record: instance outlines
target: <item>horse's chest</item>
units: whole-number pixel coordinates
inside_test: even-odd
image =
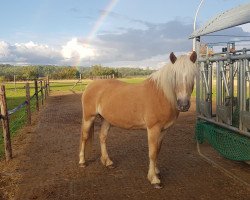
[[[165,123],[163,129],[166,129],[172,126],[176,120],[176,119],[169,121]]]
[[[178,113],[174,112],[176,111],[172,111],[167,113],[166,112],[163,116],[165,117],[161,118],[160,122],[161,121],[162,121],[162,125],[163,129],[167,129],[168,128],[174,124],[178,117]]]

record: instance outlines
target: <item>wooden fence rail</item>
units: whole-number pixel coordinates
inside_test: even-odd
[[[13,109],[12,110],[8,110],[6,98],[6,94],[5,85],[1,85],[0,90],[0,118],[2,123],[3,135],[4,139],[5,155],[6,161],[8,161],[13,158],[12,157],[11,136],[10,129],[9,116],[15,113],[21,109],[21,108],[26,107],[26,116],[27,116],[26,120],[28,125],[32,124],[31,123],[31,101],[34,97],[35,98],[36,104],[36,110],[39,111],[39,93],[41,93],[41,102],[43,106],[45,100],[49,94],[49,79],[47,76],[46,80],[41,79],[37,80],[34,80],[35,90],[35,92],[31,97],[30,92],[30,84],[27,82],[25,86],[26,90],[26,100]],[[38,82],[40,82],[40,88],[38,88]]]

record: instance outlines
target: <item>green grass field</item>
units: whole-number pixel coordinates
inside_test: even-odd
[[[8,110],[11,110],[16,107],[20,104],[24,102],[26,98],[25,99],[26,94],[25,89],[25,83],[17,83],[16,85],[16,89],[13,83],[8,83],[6,84],[5,85]],[[26,115],[25,108],[26,107],[22,108],[17,112],[9,116],[11,137],[15,135],[18,129],[19,129],[25,124],[26,120]],[[0,158],[2,154],[3,156],[3,145],[2,128],[0,124],[0,126]],[[34,93],[34,84],[30,83],[30,91],[31,97]],[[35,109],[35,102],[33,98],[31,101],[31,110],[34,111]]]
[[[76,80],[72,80],[62,81],[64,80],[56,81],[51,81],[50,83],[50,87],[52,91],[71,91],[69,90],[78,91],[83,91],[88,84],[89,82],[90,84],[91,80],[86,79],[88,80],[83,80],[82,83],[78,83],[73,89],[73,87],[77,81]],[[117,79],[128,83],[139,83],[145,80],[145,78],[120,78],[122,79]]]

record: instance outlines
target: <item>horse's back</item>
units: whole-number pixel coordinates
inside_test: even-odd
[[[88,85],[83,94],[83,98],[82,96],[84,102],[93,101],[97,101],[108,93],[113,93],[121,90],[128,86],[128,84],[124,82],[114,79],[109,79],[105,80],[95,80]]]

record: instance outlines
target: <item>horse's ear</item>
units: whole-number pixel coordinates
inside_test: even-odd
[[[194,51],[193,51],[190,57],[190,59],[194,64],[196,62],[197,58],[197,53]]]
[[[176,62],[177,58],[172,51],[170,55],[170,60],[172,63],[173,64]]]

